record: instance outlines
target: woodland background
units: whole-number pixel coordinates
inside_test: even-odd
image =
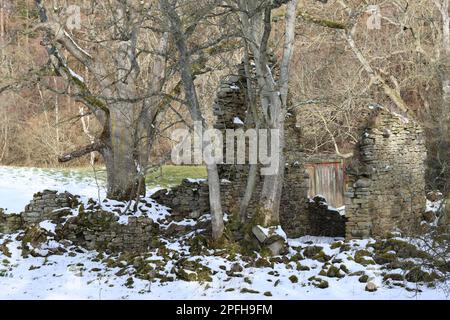
[[[30,0],[0,0],[0,88],[9,88],[0,92],[0,165],[11,165],[49,167],[66,166],[87,166],[92,159],[87,156],[67,164],[59,164],[57,159],[63,152],[88,143],[98,132],[98,124],[83,106],[66,95],[57,94],[66,84],[56,76],[46,76],[36,81],[30,81],[30,74],[36,75],[49,58],[40,43],[41,37],[33,28],[38,18],[34,3]],[[445,102],[442,82],[448,57],[442,49],[442,18],[434,0],[405,0],[375,1],[347,0],[346,5],[357,8],[378,5],[382,16],[382,29],[368,29],[365,23],[359,23],[355,35],[355,42],[374,70],[397,91],[426,129],[429,155],[428,187],[445,189],[449,168],[448,107]],[[374,85],[339,30],[321,26],[299,18],[290,84],[291,104],[301,110],[298,120],[304,135],[306,152],[336,152],[335,141],[342,153],[351,150],[358,139],[356,135],[361,109],[373,104],[390,105],[391,101],[378,86]],[[242,48],[238,45],[232,50],[226,50],[210,57],[205,57],[209,72],[198,76],[199,94],[208,121],[212,121],[212,104],[222,76],[236,72],[235,66],[242,60]],[[191,122],[187,110],[182,104],[174,102],[162,125],[151,157],[165,160],[171,149],[170,130],[183,125],[179,120],[180,114],[186,122]],[[329,1],[325,4],[311,0],[303,0],[299,2],[303,11],[315,17],[336,21],[347,20],[347,14],[339,1]],[[89,9],[91,1],[76,0],[72,1],[53,1],[55,10],[74,4]],[[272,40],[273,47],[283,49],[276,43],[284,27],[275,25]],[[76,72],[84,77],[88,74],[74,61],[69,62]],[[205,27],[204,36],[208,37],[208,32],[220,32],[224,26],[219,26],[215,31]],[[366,12],[361,19],[368,19],[372,13]],[[89,23],[87,16],[83,16],[82,23]]]

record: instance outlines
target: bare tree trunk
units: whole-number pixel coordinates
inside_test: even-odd
[[[180,64],[181,74],[185,95],[192,120],[201,123],[203,129],[207,129],[207,124],[202,114],[193,77],[193,71],[191,59],[187,45],[187,40],[182,30],[182,22],[176,11],[174,6],[170,5],[167,0],[160,0],[161,8],[168,19],[170,23],[170,27],[180,56]],[[221,203],[220,188],[220,181],[217,166],[217,164],[208,164],[207,168],[210,206],[212,219],[212,236],[214,240],[218,241],[223,237],[224,229],[223,215]],[[203,141],[203,148],[207,146],[207,142]]]
[[[248,46],[246,46],[245,51],[244,67],[245,71],[247,86],[247,101],[250,107],[250,114],[255,125],[255,129],[258,131],[261,126],[261,120],[257,109],[256,98],[256,91],[253,85],[252,77],[251,73],[251,69]],[[243,197],[241,201],[239,214],[241,222],[245,222],[247,218],[246,214],[252,198],[255,189],[258,172],[258,164],[250,164],[249,169],[246,186],[245,192]]]
[[[57,154],[60,154],[60,126],[60,119],[59,100],[58,95],[55,95],[55,131],[56,139],[55,146]],[[57,82],[56,78],[53,78],[54,82],[55,88],[57,88]]]
[[[89,140],[92,145],[95,141],[95,136],[91,133],[90,128],[90,119],[89,115],[85,113],[84,109],[86,109],[82,105],[79,109],[80,118],[82,125],[83,132],[84,132],[89,139]],[[90,164],[93,165],[95,164],[95,152],[91,152],[90,155]]]
[[[112,108],[109,117],[109,129],[106,134],[102,135],[101,140],[105,146],[100,151],[105,161],[107,174],[108,185],[107,190],[108,198],[119,200],[126,200],[135,199],[138,194],[145,194],[145,183],[139,180],[146,178],[140,175],[140,171],[145,164],[142,164],[140,158],[141,146],[136,144],[136,135],[142,138],[142,143],[146,144],[146,137],[138,134],[130,123],[130,114],[132,111],[132,106],[125,104]]]
[[[0,0],[0,44],[4,41],[5,31],[5,23],[4,6],[4,0]]]
[[[450,120],[450,28],[449,5],[449,0],[434,0],[435,4],[441,15],[442,21],[442,52],[443,52],[440,64],[440,77],[442,89],[442,99],[443,107],[442,105],[444,134],[446,134],[449,132]]]
[[[279,225],[279,213],[284,175],[284,124],[287,106],[288,85],[290,66],[294,45],[297,0],[282,2],[287,3],[286,14],[285,38],[283,56],[280,66],[280,78],[275,81],[269,62],[268,42],[270,37],[272,19],[271,14],[274,4],[268,0],[263,7],[258,1],[240,1],[241,17],[242,28],[255,60],[255,66],[262,111],[267,125],[267,129],[271,129],[270,135],[277,134],[278,146],[271,146],[271,156],[277,156],[277,167],[275,173],[263,176],[263,186],[260,199],[260,204],[257,220],[265,226]],[[266,144],[270,146],[271,136]]]
[[[256,164],[250,164],[249,169],[248,177],[247,178],[246,189],[243,197],[241,201],[240,209],[239,214],[241,222],[245,222],[246,218],[247,211],[251,201],[255,188],[258,171],[258,165]]]
[[[279,142],[279,150],[271,150],[271,152],[278,153],[279,158],[278,161],[279,163],[276,174],[264,176],[263,186],[261,194],[260,208],[263,220],[263,226],[271,226],[280,224],[280,215],[279,213],[281,198],[284,176],[284,167],[285,159],[283,150],[284,148],[284,122],[278,124]]]
[[[3,116],[0,120],[1,125],[0,128],[0,133],[2,136],[2,140],[0,140],[0,163],[2,162],[6,154],[8,148],[9,130],[9,119],[8,114],[4,111]]]
[[[209,199],[211,212],[212,230],[212,235],[214,240],[219,240],[222,238],[224,231],[224,225],[222,208],[221,204],[220,189],[220,181],[217,167],[216,163],[212,165],[207,165],[207,169],[209,192]]]

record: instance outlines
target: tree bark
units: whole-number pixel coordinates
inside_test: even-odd
[[[145,170],[148,160],[147,155],[149,140],[145,129],[130,122],[131,117],[136,106],[131,104],[121,104],[114,107],[110,107],[111,111],[108,116],[107,123],[102,134],[98,140],[88,145],[77,150],[59,157],[59,162],[68,162],[96,151],[101,154],[105,162],[107,177],[107,197],[111,199],[126,201],[134,199],[139,195],[145,195]]]
[[[247,103],[249,104],[251,112],[249,114],[253,121],[255,126],[255,130],[259,130],[261,126],[261,118],[258,111],[257,107],[256,98],[256,91],[253,84],[251,72],[251,67],[249,53],[249,49],[247,45],[245,49],[244,65],[247,87]],[[244,223],[247,219],[247,211],[254,193],[259,168],[257,164],[249,164],[249,171],[247,179],[246,187],[244,195],[241,201],[239,215],[241,222]]]
[[[5,30],[4,7],[4,1],[2,0],[0,0],[0,45],[2,41],[3,42],[5,34]]]
[[[286,11],[286,33],[282,60],[280,64],[280,76],[278,81],[275,80],[269,62],[268,42],[270,37],[272,18],[269,3],[261,11],[259,1],[245,1],[240,2],[242,28],[255,60],[256,73],[262,112],[268,129],[278,130],[279,144],[270,150],[272,156],[278,156],[278,165],[276,174],[264,175],[258,215],[258,223],[262,223],[265,227],[279,224],[279,214],[284,174],[284,124],[287,107],[288,84],[291,58],[293,53],[295,33],[295,27],[297,0],[288,1]],[[274,131],[269,134],[276,134]]]
[[[138,125],[134,125],[130,121],[133,111],[133,105],[124,104],[114,107],[110,107],[111,111],[109,117],[108,130],[102,135],[101,139],[104,143],[105,147],[99,150],[105,161],[108,182],[107,191],[108,198],[119,200],[131,200],[136,198],[138,194],[145,195],[145,183],[144,170],[148,160],[143,154],[147,154],[147,148],[148,138],[146,132],[140,132]]]
[[[71,152],[58,157],[58,161],[61,163],[65,163],[81,157],[95,151],[101,151],[101,150],[104,146],[105,145],[101,142],[95,142],[88,145]]]
[[[181,77],[184,89],[185,96],[191,117],[193,121],[202,123],[202,129],[207,129],[207,124],[203,116],[198,99],[194,78],[191,57],[188,49],[186,36],[182,30],[182,22],[174,7],[170,5],[167,0],[160,0],[161,8],[168,19],[170,23],[170,27],[179,53],[179,62],[181,73]],[[214,240],[219,241],[222,239],[224,231],[223,211],[222,211],[220,191],[220,181],[217,166],[217,164],[208,164],[207,167],[210,205],[212,221],[212,236]],[[203,148],[208,145],[203,140]]]

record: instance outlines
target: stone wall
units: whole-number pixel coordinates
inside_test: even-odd
[[[90,249],[103,250],[107,249],[116,252],[145,252],[149,249],[154,238],[155,225],[151,219],[146,217],[136,217],[130,216],[127,223],[119,223],[119,216],[111,212],[103,211],[99,205],[93,200],[89,200],[90,205],[86,209],[79,202],[76,196],[67,193],[60,193],[50,190],[45,190],[35,194],[32,201],[27,205],[24,212],[19,215],[5,215],[0,209],[0,233],[13,233],[31,226],[35,226],[44,221],[49,220],[56,225],[54,237],[58,240],[70,240],[75,244]]]
[[[312,201],[307,198],[309,182],[305,167],[305,155],[302,149],[301,133],[296,124],[296,115],[292,112],[288,114],[285,124],[285,176],[280,207],[280,222],[289,237],[297,237],[305,235],[328,236],[345,236],[349,239],[354,238],[381,237],[396,228],[409,232],[419,223],[425,208],[425,181],[424,177],[426,152],[423,130],[415,123],[404,119],[384,109],[380,108],[368,111],[366,128],[355,151],[355,155],[346,168],[347,191],[346,195],[346,217],[342,217],[337,211],[329,209],[324,200],[316,199]],[[6,216],[0,212],[0,232],[14,232],[26,224],[37,224],[45,220],[51,220],[58,225],[56,229],[57,237],[70,240],[89,249],[108,249],[116,251],[145,251],[151,246],[152,234],[155,230],[152,219],[131,217],[128,224],[121,224],[114,213],[104,211],[94,204],[88,209],[79,208],[78,216],[66,218],[79,204],[77,197],[70,194],[47,190],[36,195],[21,215]],[[253,126],[247,115],[246,83],[241,65],[238,75],[230,76],[221,83],[214,106],[214,113],[217,119],[215,127],[220,130],[233,129],[247,129]],[[158,202],[172,209],[172,219],[196,218],[210,211],[208,186],[205,181],[184,180],[182,184],[169,190],[162,190],[151,196]],[[233,214],[238,212],[247,182],[248,165],[220,164],[219,171],[221,180],[222,204],[224,211]],[[254,194],[248,209],[250,215],[258,208],[263,179],[258,175]]]
[[[0,235],[1,233],[8,234],[13,233],[21,229],[24,223],[21,215],[15,214],[4,214],[3,210],[0,207]]]
[[[425,209],[425,180],[424,176],[425,168],[426,151],[423,131],[420,126],[388,111],[380,108],[372,111],[369,117],[369,123],[360,141],[357,151],[357,158],[347,167],[347,174],[349,181],[349,187],[346,196],[346,215],[348,219],[346,230],[346,238],[382,237],[396,228],[406,231],[411,231],[420,221],[422,214]]]
[[[33,199],[25,208],[24,212],[21,215],[25,223],[36,224],[46,220],[55,220],[63,216],[70,214],[72,209],[78,206],[79,203],[76,197],[67,192],[58,194],[58,191],[47,190],[43,190],[45,191],[34,194]]]
[[[179,221],[185,218],[196,218],[210,211],[209,208],[209,191],[207,183],[204,181],[195,181],[187,179],[184,179],[181,184],[169,190],[163,189],[158,191],[151,196],[157,202],[170,208],[171,215],[173,220]],[[223,193],[223,186],[222,191]]]
[[[112,213],[100,210],[94,210],[90,211],[82,211],[75,217],[71,217],[63,224],[59,224],[55,230],[58,239],[64,239],[69,240],[78,245],[91,250],[110,250],[114,252],[146,252],[151,246],[152,241],[155,236],[151,233],[154,231],[153,222],[150,218],[144,217],[128,217],[128,224],[122,224],[118,223],[118,217]]]
[[[326,199],[319,196],[313,198],[315,199],[310,200],[308,204],[308,211],[310,235],[330,237],[345,237],[346,230],[346,226],[347,218],[341,215],[338,211],[334,209],[330,209],[326,201]]]

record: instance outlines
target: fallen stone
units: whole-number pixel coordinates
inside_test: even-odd
[[[365,287],[365,290],[369,292],[373,292],[377,291],[378,288],[377,285],[372,282],[368,282]]]

